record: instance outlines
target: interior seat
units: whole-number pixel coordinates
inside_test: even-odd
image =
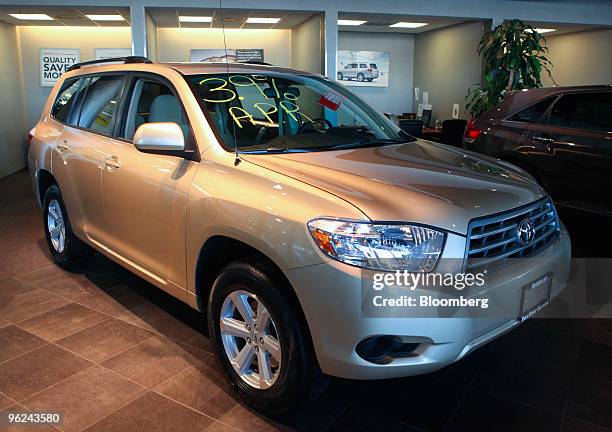
[[[188,141],[189,133],[189,129],[182,112],[181,106],[177,98],[173,95],[164,94],[156,97],[153,101],[150,108],[149,121],[150,123],[159,122],[172,122],[177,123],[183,132],[186,144]]]

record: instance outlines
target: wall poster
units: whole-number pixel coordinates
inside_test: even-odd
[[[264,62],[264,49],[227,49],[227,53],[225,49],[191,49],[190,62],[226,62],[230,63],[250,61]]]
[[[80,62],[80,54],[79,49],[67,48],[63,49],[59,48],[41,48],[40,53],[40,83],[42,87],[50,87],[54,86],[60,76],[71,66]]]
[[[388,87],[389,71],[389,53],[376,51],[345,51],[339,50],[337,58],[337,80],[342,83],[348,86],[379,87]]]

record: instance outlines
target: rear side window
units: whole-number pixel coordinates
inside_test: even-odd
[[[377,69],[377,65],[373,63],[370,63],[370,68],[375,69]]]
[[[73,79],[66,81],[60,90],[56,99],[51,109],[51,116],[59,121],[63,123],[70,123],[70,115],[76,105],[76,101],[81,93],[80,90],[83,83],[83,79]]]
[[[367,68],[367,65],[365,64],[360,64],[359,67],[362,68]]]
[[[564,95],[554,106],[551,112],[549,121],[550,125],[579,129],[605,132],[612,131],[612,93],[606,92],[600,92],[596,93],[588,93]]]
[[[534,104],[512,115],[508,120],[520,122],[531,123],[538,123],[541,121],[544,114],[552,103],[558,96],[552,96]]]
[[[121,98],[125,80],[123,76],[110,75],[106,76],[93,76],[88,83],[84,102],[80,114],[78,122],[79,126],[85,128],[104,134],[108,135],[112,134],[117,116],[119,102]]]

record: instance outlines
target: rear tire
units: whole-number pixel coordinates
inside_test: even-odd
[[[284,280],[272,267],[260,262],[235,261],[222,269],[213,284],[208,303],[208,320],[209,332],[218,359],[238,398],[262,413],[281,413],[300,406],[319,396],[326,386],[328,378],[322,374],[316,361],[306,325],[296,311],[290,299],[283,289]],[[259,307],[260,301],[269,316],[269,329],[274,328],[273,337],[279,344],[271,351],[266,335],[254,354],[253,340],[260,341],[261,333],[253,333],[253,328],[258,332],[266,330],[253,325],[259,322],[257,312],[264,316]],[[240,307],[228,308],[228,299],[233,299],[246,306],[254,316],[249,327],[246,319],[241,319]],[[221,329],[222,315],[225,324],[227,319],[241,324],[228,331],[226,324]],[[243,363],[239,361],[243,352],[251,352],[251,358]],[[260,372],[259,362],[270,365],[270,372]],[[260,380],[265,375],[274,377],[268,380]],[[260,359],[259,355],[268,357]]]
[[[55,263],[59,266],[65,269],[72,269],[81,265],[91,255],[91,249],[77,238],[73,233],[68,216],[59,187],[54,184],[49,187],[45,193],[43,204],[43,221],[47,243],[50,251]]]

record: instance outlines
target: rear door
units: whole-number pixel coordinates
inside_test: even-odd
[[[52,164],[53,174],[60,187],[72,226],[76,233],[89,238],[100,236],[101,220],[100,208],[101,204],[101,169],[103,161],[100,146],[99,137],[85,130],[78,125],[87,92],[92,81],[92,77],[82,77],[65,83],[50,113],[54,120],[64,124],[63,132],[56,142],[56,148],[53,154]]]
[[[551,156],[549,164],[546,168],[552,178],[551,183],[554,187],[555,200],[565,205],[596,211],[600,211],[610,207],[606,194],[601,190],[608,190],[612,185],[610,161],[602,154],[602,143],[605,139],[607,123],[610,118],[604,115],[606,108],[609,116],[610,92],[593,92],[589,93],[565,93],[557,100],[549,111],[545,124],[539,125],[529,131],[529,140],[545,147]]]

